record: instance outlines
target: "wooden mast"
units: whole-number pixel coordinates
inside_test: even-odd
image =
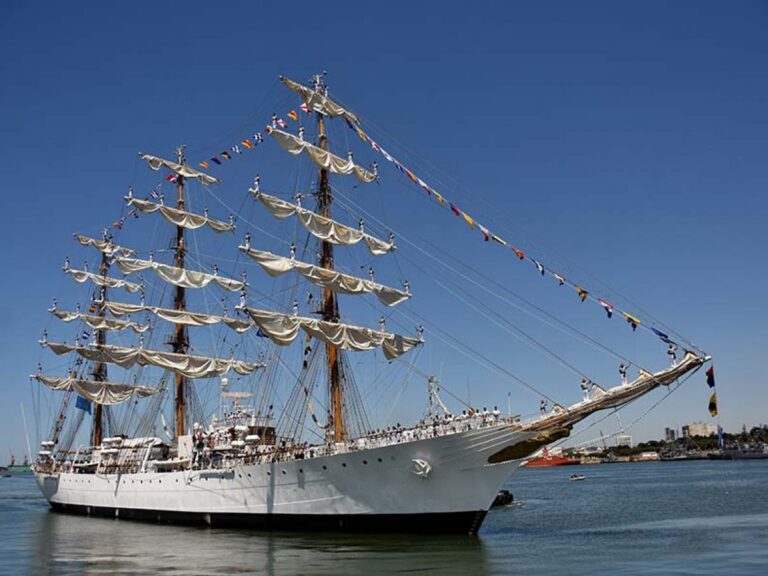
[[[186,379],[181,373],[176,373],[175,398],[175,410],[176,432],[177,438],[185,434],[185,389]],[[186,354],[188,345],[185,324],[176,324],[174,337],[171,343],[175,353]],[[183,269],[185,248],[184,243],[184,230],[183,226],[177,226],[175,264],[177,268]],[[185,289],[178,285],[175,290],[174,308],[181,311],[186,310]],[[184,210],[184,177],[177,174],[176,179],[178,196],[177,201],[178,210]],[[185,161],[183,144],[177,148],[177,159],[179,164],[183,165]]]
[[[343,415],[343,404],[339,364],[339,356],[337,347],[329,343],[327,347],[327,360],[328,378],[331,406],[331,414],[334,443],[342,442],[345,437],[345,425]],[[330,206],[332,202],[332,196],[329,183],[328,169],[321,168],[319,175],[318,211],[323,217],[330,218]],[[337,322],[339,318],[338,305],[334,291],[329,288],[324,288],[323,295],[322,317],[324,321]],[[329,270],[333,270],[333,244],[326,240],[321,240],[320,266]],[[318,127],[318,147],[323,150],[328,150],[328,141],[325,129],[324,116],[318,111],[317,115]],[[314,76],[315,90],[324,91],[326,87],[322,81],[322,75]]]
[[[103,436],[103,405],[99,403],[94,403],[93,424],[93,446],[100,446]],[[107,380],[107,365],[102,362],[97,362],[94,366],[92,373],[95,381],[104,382]],[[101,318],[105,318],[106,310],[104,305],[107,295],[107,286],[101,286],[99,292],[99,303],[97,315]],[[100,267],[99,271],[102,277],[106,277],[109,267],[109,262],[106,253],[102,251]],[[99,347],[103,347],[106,343],[106,330],[102,329],[95,330],[96,337],[96,341]],[[105,232],[103,240],[108,241],[110,240]]]

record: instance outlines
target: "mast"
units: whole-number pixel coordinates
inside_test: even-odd
[[[182,374],[176,372],[175,401],[176,434],[177,438],[183,435],[185,431],[185,391],[186,379]],[[172,342],[173,352],[183,354],[187,352],[187,342],[186,325],[178,324],[175,329],[175,333]],[[177,224],[175,266],[179,268],[184,268],[184,228]],[[176,310],[182,311],[186,310],[185,287],[177,286],[175,290],[175,297],[174,302]],[[184,210],[184,176],[177,174],[177,206],[178,210]],[[184,145],[180,145],[177,149],[177,160],[180,165],[185,164]]]
[[[103,406],[99,403],[94,403],[93,424],[93,446],[97,446],[101,445],[103,434]],[[95,362],[92,374],[95,381],[102,382],[107,381],[107,365],[102,362]],[[105,285],[100,287],[99,292],[99,304],[97,313],[97,317],[104,318],[106,314],[106,309],[104,305],[107,297],[107,288]],[[102,252],[99,272],[102,277],[106,277],[109,269],[109,262],[106,252]],[[97,344],[101,347],[106,344],[106,330],[98,328],[95,332]],[[109,241],[106,231],[103,237],[104,241]]]
[[[343,418],[343,407],[338,350],[335,345],[327,343],[327,359],[328,381],[331,404],[331,415],[334,443],[343,442],[345,435],[345,426]],[[319,176],[318,212],[324,217],[331,218],[330,207],[333,200],[329,183],[329,176],[327,168],[320,168]],[[333,290],[325,287],[323,294],[322,316],[324,321],[337,322],[339,318],[338,304]],[[334,270],[333,257],[333,244],[326,240],[321,240],[320,266],[329,270]],[[318,147],[324,151],[328,151],[328,141],[325,129],[323,113],[317,112],[318,130]],[[315,90],[322,93],[327,89],[320,73],[313,78]]]

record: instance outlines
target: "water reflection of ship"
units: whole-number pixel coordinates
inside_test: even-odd
[[[351,574],[371,572],[387,574],[414,570],[447,575],[456,574],[487,573],[490,568],[483,540],[461,536],[427,536],[416,539],[394,534],[376,535],[259,532],[224,529],[214,531],[191,530],[187,527],[128,522],[55,513],[38,515],[36,549],[25,572],[31,574],[60,574],[62,565],[67,567],[67,573],[78,574],[104,573],[157,574],[173,565],[175,574],[254,573],[269,575],[296,573],[299,566],[311,567],[311,574]],[[164,540],[163,554],[145,553],[160,539]]]
[[[541,453],[541,455],[531,459],[524,465],[527,467],[545,467],[580,464],[582,462],[578,459],[569,457],[561,451],[550,451],[545,448]]]

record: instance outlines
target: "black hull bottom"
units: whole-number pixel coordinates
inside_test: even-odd
[[[242,514],[163,511],[136,509],[120,509],[56,503],[51,503],[52,509],[57,512],[103,517],[177,524],[200,525],[217,527],[262,530],[369,533],[451,534],[476,534],[487,514],[486,510],[447,513],[399,514],[313,515],[289,514]]]

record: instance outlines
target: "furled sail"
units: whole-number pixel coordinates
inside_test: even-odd
[[[269,132],[285,150],[294,155],[298,155],[304,150],[309,156],[319,167],[324,168],[335,174],[346,175],[353,174],[362,182],[370,183],[376,179],[376,175],[358,166],[350,159],[344,159],[301,139],[293,135],[275,128],[270,128]]]
[[[149,329],[149,325],[143,325],[128,321],[111,319],[99,316],[92,316],[83,314],[79,312],[74,313],[56,309],[50,311],[57,317],[65,322],[70,322],[79,319],[92,328],[96,330],[103,330],[118,331],[130,328],[137,333],[141,333],[145,332]]]
[[[401,356],[422,342],[418,339],[346,324],[329,322],[307,317],[303,317],[250,308],[244,308],[263,332],[274,342],[279,345],[287,345],[297,338],[300,329],[304,330],[307,334],[345,350],[364,351],[381,347],[386,358],[390,360]]]
[[[359,124],[359,120],[357,116],[336,103],[326,96],[308,87],[281,76],[280,79],[288,88],[299,93],[303,99],[313,111],[333,117],[341,116],[355,124]]]
[[[73,237],[84,246],[91,246],[111,257],[117,254],[124,257],[129,257],[135,254],[134,250],[114,244],[111,240],[100,240],[77,234]]]
[[[64,271],[69,274],[79,283],[84,283],[89,280],[97,285],[112,288],[123,288],[132,293],[136,293],[141,289],[140,285],[125,280],[99,275],[84,271],[69,268]]]
[[[188,288],[203,288],[213,281],[223,288],[230,291],[238,291],[245,287],[243,282],[216,275],[171,266],[151,261],[125,258],[116,258],[115,263],[124,273],[128,274],[150,269],[154,270],[161,279],[171,284]]]
[[[323,288],[329,288],[337,292],[347,294],[354,294],[373,293],[386,306],[394,306],[409,298],[410,294],[372,281],[359,278],[339,272],[270,253],[240,246],[240,250],[250,256],[271,276],[277,276],[294,269],[312,283]]]
[[[115,316],[120,316],[137,313],[143,311],[152,313],[164,320],[176,324],[181,324],[198,327],[222,323],[237,332],[242,333],[254,327],[254,323],[250,320],[192,312],[184,310],[178,310],[138,304],[132,304],[111,301],[103,303],[105,309]]]
[[[255,198],[261,201],[273,216],[279,219],[284,219],[296,214],[301,222],[308,231],[316,237],[335,244],[352,245],[364,240],[371,254],[376,256],[385,254],[394,250],[396,246],[391,242],[385,242],[361,231],[347,226],[291,203],[282,200],[276,197],[259,192],[252,192]]]
[[[265,365],[257,363],[252,363],[231,359],[224,359],[136,348],[121,347],[108,345],[98,346],[79,346],[44,341],[40,343],[50,348],[55,354],[60,355],[75,352],[87,360],[114,364],[125,368],[129,368],[136,364],[143,366],[150,365],[169,370],[183,375],[189,378],[208,378],[220,376],[232,370],[242,375],[247,375]]]
[[[157,171],[164,167],[185,178],[199,180],[203,185],[218,184],[221,182],[216,178],[194,169],[186,165],[181,164],[144,153],[140,153],[140,158],[146,161],[152,170]]]
[[[64,378],[44,376],[38,373],[30,377],[55,390],[62,391],[75,391],[80,395],[98,404],[107,405],[113,405],[121,403],[129,399],[133,396],[144,397],[154,395],[162,390],[159,388],[118,383],[84,380],[68,377]]]
[[[204,215],[199,215],[175,208],[132,197],[127,197],[126,199],[129,206],[132,205],[139,209],[142,213],[149,214],[159,211],[164,218],[175,225],[190,229],[196,229],[206,225],[216,232],[225,232],[234,230],[234,223],[221,221],[212,219]]]

